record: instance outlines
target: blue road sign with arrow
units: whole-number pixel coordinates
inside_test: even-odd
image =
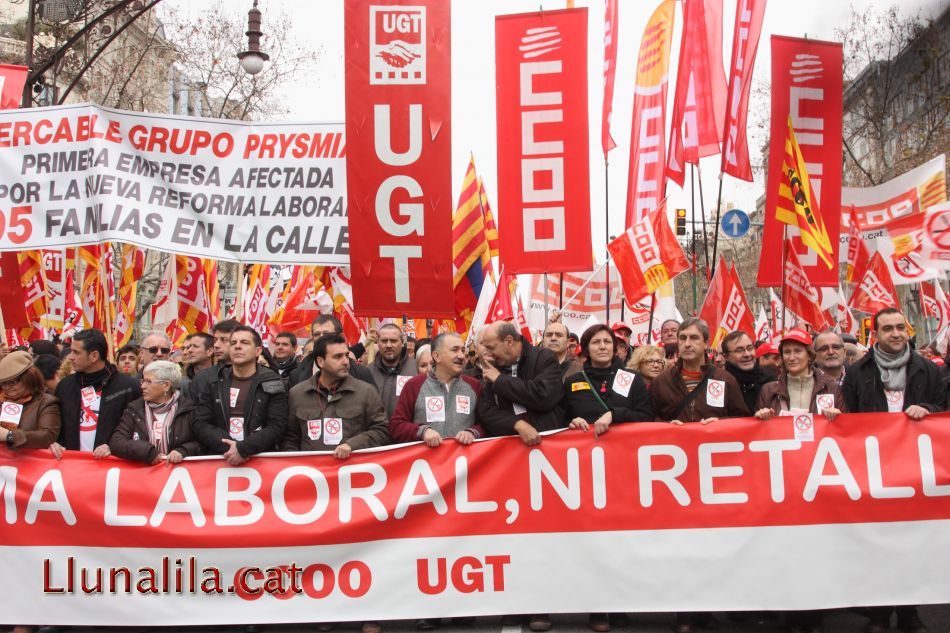
[[[750,226],[750,217],[744,212],[737,209],[731,209],[724,214],[721,219],[721,229],[728,238],[738,238],[742,237],[748,233]]]

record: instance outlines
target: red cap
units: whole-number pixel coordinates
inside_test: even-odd
[[[624,322],[615,322],[611,328],[616,334],[621,330],[626,330],[632,334],[632,328]]]
[[[778,355],[779,353],[777,348],[773,344],[769,343],[765,343],[760,345],[756,351],[756,358],[760,358],[766,355],[773,354]]]
[[[790,328],[781,339],[782,343],[789,341],[797,342],[808,347],[812,344],[812,338],[808,333],[808,332],[801,328]]]

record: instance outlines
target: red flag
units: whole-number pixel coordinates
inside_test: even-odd
[[[721,171],[741,180],[753,181],[746,131],[748,108],[754,63],[760,37],[766,0],[738,0],[737,4],[727,97],[727,103],[721,167]]]
[[[893,281],[880,253],[876,251],[869,261],[867,268],[859,272],[856,277],[859,281],[852,294],[849,307],[871,314],[888,307],[900,307]]]
[[[811,283],[817,287],[838,286],[838,255],[841,218],[842,136],[842,85],[843,49],[840,43],[772,36],[771,113],[771,140],[766,189],[765,221],[757,282],[760,287],[776,287],[781,285],[783,276],[782,248],[786,227],[800,262]],[[792,187],[787,170],[783,168],[787,161],[787,144],[779,140],[788,138],[789,117],[799,150],[802,165],[807,165],[810,184],[807,192],[815,194],[810,207],[823,210],[824,233],[829,237],[827,259],[831,265],[822,260],[814,246],[808,246],[796,226],[788,227],[775,211],[788,202],[782,202],[786,188]],[[791,205],[784,207],[801,217],[800,211]],[[799,178],[805,168],[796,168]],[[817,233],[811,231],[811,237],[817,239]]]
[[[850,283],[856,283],[855,276],[856,272],[866,268],[870,258],[867,247],[862,236],[860,227],[853,211],[849,213],[850,222],[848,244],[846,281]]]
[[[946,354],[948,340],[950,336],[950,303],[939,283],[922,282],[920,286],[921,302],[923,315],[937,319],[937,327],[934,339],[941,354]]]
[[[791,245],[790,239],[787,246],[787,256],[785,270],[785,288],[784,307],[817,330],[825,329],[829,325],[825,314],[821,309],[821,293],[811,283]]]
[[[615,81],[618,44],[618,21],[619,17],[618,0],[605,0],[604,41],[604,86],[602,116],[602,145],[605,161],[610,150],[617,146],[610,133],[610,125]]]
[[[608,244],[608,249],[620,275],[626,302],[630,306],[654,292],[662,285],[680,273],[688,270],[689,264],[681,247],[674,235],[667,218],[665,204],[661,204],[657,209],[641,220],[635,223],[620,236]]]
[[[26,302],[24,289],[19,272],[21,268],[16,251],[0,252],[0,306],[2,310],[4,324],[7,329],[17,330],[28,327],[30,323],[25,306]]]
[[[665,128],[669,61],[674,19],[675,0],[663,0],[652,15],[642,36],[638,59],[634,95],[627,191],[626,226],[631,226],[661,204],[664,198],[665,184],[666,147]]]
[[[514,311],[511,299],[511,294],[507,275],[502,275],[489,308],[488,315],[486,319],[486,323],[493,323],[499,321],[510,321],[514,319]]]
[[[20,107],[22,100],[24,87],[29,71],[29,67],[16,65],[0,64],[0,109],[16,109]]]
[[[726,106],[726,81],[722,63],[722,0],[684,0],[684,22],[671,129],[671,147],[665,175],[683,187],[686,163],[698,164],[699,158],[719,153]]]
[[[706,322],[710,329],[712,347],[718,348],[723,338],[731,332],[741,330],[752,336],[756,330],[754,317],[734,268],[726,265],[721,257],[700,312],[700,317]]]

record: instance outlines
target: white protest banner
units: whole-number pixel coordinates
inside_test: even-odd
[[[0,112],[0,250],[48,249],[115,241],[186,255],[242,262],[347,265],[349,253],[346,202],[344,124],[256,123],[128,112],[86,104]]]
[[[814,441],[795,441],[792,423],[762,423],[750,418],[675,427],[667,423],[614,424],[598,439],[576,430],[544,435],[542,446],[527,449],[517,437],[493,438],[466,447],[450,441],[435,449],[419,444],[355,453],[346,461],[327,454],[288,453],[256,457],[237,468],[211,457],[174,466],[138,464],[68,450],[61,462],[40,450],[0,454],[0,499],[3,503],[0,590],[5,599],[4,619],[19,623],[117,626],[350,621],[489,615],[518,609],[529,613],[785,610],[945,602],[950,594],[950,474],[950,414],[936,413],[914,423],[901,414],[842,414],[832,423],[814,415]],[[324,418],[323,434],[335,419]]]

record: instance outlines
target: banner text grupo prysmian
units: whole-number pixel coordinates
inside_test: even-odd
[[[51,248],[116,241],[182,254],[245,262],[344,265],[349,263],[349,240],[347,223],[344,124],[253,123],[128,112],[86,104],[0,112],[0,250]]]
[[[541,446],[528,449],[515,438],[482,441],[464,448],[451,441],[434,450],[419,444],[356,454],[346,462],[314,454],[256,457],[238,468],[216,459],[190,461],[178,467],[146,466],[70,453],[58,464],[44,451],[0,452],[0,515],[3,521],[1,592],[7,598],[5,619],[22,623],[102,624],[331,621],[492,614],[512,611],[545,612],[808,609],[861,605],[945,602],[950,593],[950,414],[939,414],[914,423],[901,414],[861,414],[814,420],[815,441],[796,441],[792,418],[730,420],[706,425],[631,424],[614,426],[603,436],[569,430],[544,437]]]

